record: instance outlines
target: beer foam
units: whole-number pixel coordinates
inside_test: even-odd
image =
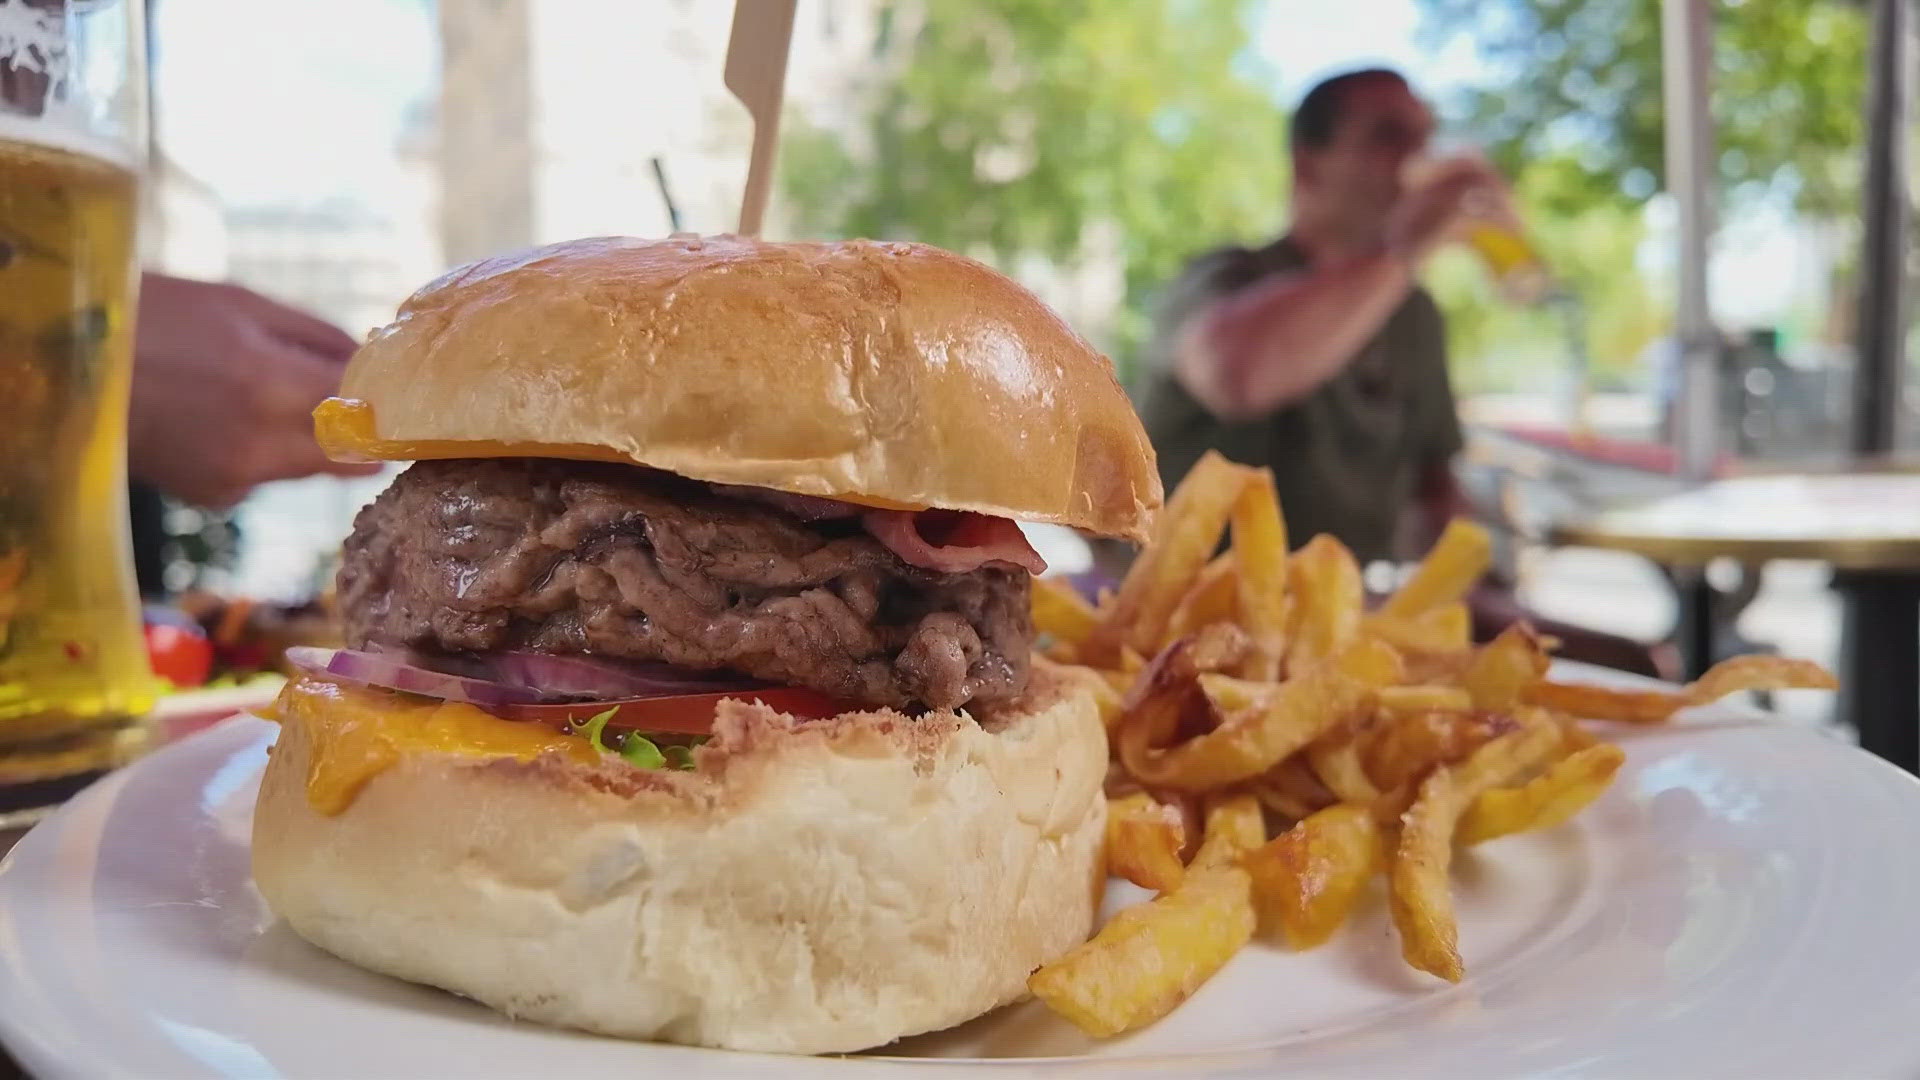
[[[0,54],[17,70],[44,74],[56,85],[69,79],[71,59],[67,45],[64,5],[56,5],[50,9],[30,7],[22,0],[0,0]],[[32,118],[0,109],[0,141],[10,141],[67,151],[135,170],[139,164],[134,150],[123,143],[87,130],[88,118],[75,102],[47,101],[47,113]]]
[[[64,151],[98,160],[133,171],[138,171],[139,162],[132,148],[120,142],[89,132],[73,129],[45,118],[28,118],[0,112],[0,142],[22,143],[38,147]]]
[[[47,74],[55,83],[66,76],[68,66],[63,5],[37,8],[28,6],[24,0],[0,0],[0,52],[16,70]]]

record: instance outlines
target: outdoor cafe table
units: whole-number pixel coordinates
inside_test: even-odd
[[[1835,568],[1832,585],[1846,603],[1840,659],[1841,718],[1856,728],[1862,747],[1908,770],[1920,773],[1920,536],[1920,475],[1888,473],[1755,476],[1721,480],[1645,503],[1608,509],[1559,524],[1551,533],[1556,543],[1632,552],[1671,567],[1693,572],[1722,557],[1753,565],[1780,559],[1820,560]],[[1707,612],[1682,610],[1680,639],[1693,671],[1703,662],[1709,638]],[[1701,605],[1706,590],[1683,590],[1683,608]]]

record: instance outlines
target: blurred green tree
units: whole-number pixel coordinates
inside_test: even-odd
[[[798,234],[920,240],[972,254],[1008,269],[1033,256],[1070,269],[1085,258],[1118,258],[1124,268],[1124,299],[1100,343],[1114,353],[1124,377],[1149,326],[1151,297],[1198,249],[1272,233],[1281,219],[1286,179],[1282,111],[1274,101],[1270,81],[1248,51],[1250,3],[1245,0],[1135,0],[1127,3],[1061,4],[1045,0],[922,0],[884,8],[856,122],[836,132],[809,126],[795,116],[783,141],[781,191],[791,226]]]
[[[1448,104],[1500,164],[1515,173],[1546,157],[1581,182],[1556,184],[1554,213],[1583,212],[1598,201],[1638,203],[1659,188],[1664,166],[1662,107],[1661,0],[1421,0],[1426,35],[1436,44],[1463,35],[1470,38],[1486,67],[1484,82]],[[1788,193],[1804,211],[1823,216],[1854,212],[1866,71],[1867,21],[1858,0],[1733,0],[1713,5],[1713,110],[1720,181],[1733,196]]]

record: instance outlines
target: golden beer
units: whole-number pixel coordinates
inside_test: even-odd
[[[1531,304],[1544,300],[1553,288],[1552,274],[1529,236],[1510,192],[1503,187],[1473,193],[1463,207],[1464,219],[1453,238],[1463,243],[1482,263],[1500,295],[1510,303]],[[1427,154],[1408,160],[1403,167],[1402,182],[1407,190],[1426,186],[1453,171],[1472,166],[1488,169],[1480,152],[1459,146],[1445,154]]]
[[[155,686],[146,661],[129,549],[125,479],[125,446],[136,293],[136,176],[122,165],[69,150],[8,139],[0,127],[0,786],[101,769],[113,763],[121,729],[152,706]]]
[[[1516,220],[1474,220],[1465,227],[1463,241],[1478,256],[1501,295],[1510,303],[1531,304],[1543,300],[1553,284],[1546,265]]]

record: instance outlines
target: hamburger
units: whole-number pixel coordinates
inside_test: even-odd
[[[315,411],[319,440],[337,459],[415,462],[357,516],[337,580],[345,648],[296,650],[254,819],[253,874],[268,905],[306,940],[361,967],[457,992],[513,1016],[613,1035],[746,1050],[810,1053],[858,1050],[955,1024],[1025,995],[1026,976],[1088,936],[1103,883],[1105,738],[1091,686],[1032,657],[1029,580],[1044,568],[1016,522],[1051,522],[1106,536],[1142,540],[1162,497],[1150,447],[1108,363],[1029,293],[984,265],[929,247],[894,243],[780,243],[680,236],[567,242],[457,268],[413,295],[349,362],[339,395]]]

